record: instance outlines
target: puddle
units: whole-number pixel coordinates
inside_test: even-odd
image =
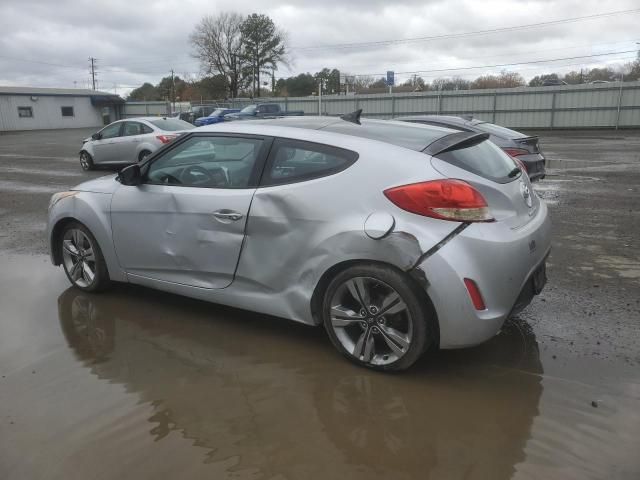
[[[0,465],[6,479],[107,477],[112,478],[227,478],[302,479],[359,478],[376,479],[455,478],[637,478],[640,473],[640,376],[637,371],[601,362],[561,362],[552,351],[541,350],[533,330],[523,320],[508,323],[501,334],[479,348],[431,354],[404,375],[378,374],[352,365],[335,353],[323,331],[265,316],[124,285],[104,294],[86,294],[68,287],[65,276],[42,256],[0,256],[0,375]]]

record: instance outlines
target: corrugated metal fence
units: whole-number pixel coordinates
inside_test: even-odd
[[[391,118],[404,115],[421,114],[461,115],[466,114],[502,125],[517,128],[617,128],[640,127],[640,82],[613,82],[615,83],[545,87],[528,87],[488,90],[446,91],[342,96],[322,96],[321,115],[338,115],[362,108],[364,117],[379,118]],[[225,106],[239,108],[252,103],[275,102],[285,111],[302,110],[308,115],[319,115],[319,101],[317,97],[276,97],[270,98],[227,100]],[[125,116],[154,115],[166,115],[171,110],[167,102],[128,102],[125,106]]]

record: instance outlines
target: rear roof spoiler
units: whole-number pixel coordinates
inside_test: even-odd
[[[478,144],[486,140],[491,136],[487,133],[460,132],[444,136],[433,142],[424,149],[422,152],[433,156],[449,151],[465,148]]]

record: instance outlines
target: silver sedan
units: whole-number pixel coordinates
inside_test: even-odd
[[[495,335],[509,316],[525,307],[546,283],[545,262],[550,249],[550,223],[545,203],[537,197],[520,165],[481,134],[390,121],[362,120],[354,113],[341,118],[313,117],[230,123],[200,128],[175,140],[142,164],[130,165],[118,174],[92,180],[52,197],[49,210],[48,233],[53,264],[62,265],[71,283],[84,291],[103,291],[112,281],[132,283],[314,325],[323,324],[338,351],[357,364],[384,371],[409,368],[428,348],[456,348],[479,344]]]
[[[155,117],[137,117],[111,123],[90,137],[85,139],[79,153],[80,163],[83,170],[92,170],[96,165],[109,166],[114,166],[142,161],[146,157],[182,134],[194,128],[190,123],[175,118]]]

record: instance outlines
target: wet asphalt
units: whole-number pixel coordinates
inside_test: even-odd
[[[334,352],[323,331],[274,318],[125,285],[95,296],[70,288],[62,271],[49,263],[44,232],[49,195],[106,172],[81,172],[77,158],[79,142],[90,130],[0,133],[0,479],[144,479],[148,478],[285,479],[343,478],[640,479],[640,147],[640,131],[539,132],[550,175],[535,188],[549,205],[554,225],[553,249],[549,261],[547,287],[524,312],[507,323],[499,335],[478,348],[429,354],[409,371],[400,375],[378,374],[351,365]]]

